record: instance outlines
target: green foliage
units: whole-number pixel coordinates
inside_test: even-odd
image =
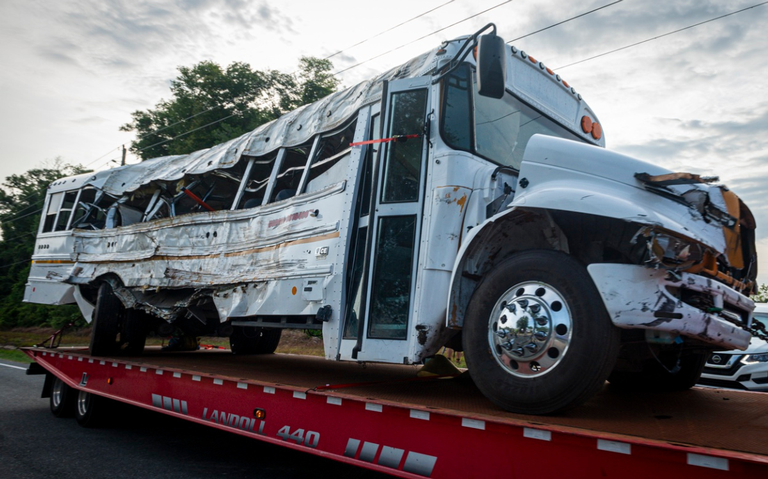
[[[2,241],[0,241],[0,329],[18,326],[48,326],[59,327],[69,322],[77,321],[80,317],[77,307],[46,306],[22,303],[24,291],[46,191],[49,184],[60,178],[87,172],[83,167],[65,164],[58,158],[50,167],[32,169],[22,175],[8,176],[0,189],[0,227],[2,231]]]
[[[301,105],[315,101],[335,91],[340,81],[329,73],[332,67],[331,61],[307,57],[300,59],[300,70],[295,76],[275,71],[253,71],[248,63],[234,62],[225,69],[211,61],[203,61],[191,67],[178,67],[179,75],[171,84],[172,100],[161,100],[153,109],[133,112],[131,122],[120,127],[121,131],[135,131],[137,139],[132,142],[131,151],[144,159],[168,155],[184,154],[210,147],[246,133]]]
[[[757,294],[754,295],[750,298],[754,301],[760,303],[764,303],[768,302],[768,284],[760,284]]]

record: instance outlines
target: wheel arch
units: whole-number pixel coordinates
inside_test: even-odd
[[[625,263],[640,264],[645,252],[644,243],[633,241],[638,230],[646,225],[620,219],[590,214],[560,210],[516,207],[491,218],[471,230],[461,247],[454,265],[448,299],[446,325],[454,330],[463,328],[467,306],[481,278],[502,260],[516,253],[535,249],[561,251],[574,257],[585,266],[597,262]]]

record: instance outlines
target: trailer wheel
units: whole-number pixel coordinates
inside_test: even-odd
[[[101,356],[112,355],[119,352],[120,343],[118,341],[118,335],[121,331],[121,326],[125,313],[125,309],[120,301],[114,294],[111,286],[107,283],[102,283],[99,288],[93,316],[91,339],[89,349],[91,354],[95,356]]]
[[[283,329],[269,328],[255,328],[235,326],[230,339],[230,343],[231,349],[234,354],[273,354],[279,343]]]
[[[50,399],[50,409],[53,415],[60,418],[72,417],[75,413],[75,406],[77,395],[77,391],[73,389],[63,381],[57,377],[55,377],[51,388]]]
[[[88,428],[95,428],[102,425],[107,417],[110,404],[108,399],[98,396],[82,390],[79,390],[77,395],[75,411],[75,418],[80,426]]]
[[[620,339],[619,331],[611,323],[598,292],[584,267],[571,257],[561,252],[534,250],[519,253],[503,261],[487,274],[476,288],[468,306],[463,333],[464,351],[470,375],[483,394],[500,407],[512,412],[532,414],[550,414],[574,407],[584,402],[600,390],[614,366],[618,354]]]
[[[608,378],[612,388],[629,391],[649,391],[653,392],[670,391],[681,391],[689,389],[695,385],[699,380],[703,371],[708,353],[691,352],[680,357],[678,364],[676,358],[665,358],[648,360],[643,363],[642,371],[637,372],[623,371],[614,371]]]

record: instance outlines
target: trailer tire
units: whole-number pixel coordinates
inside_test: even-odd
[[[115,354],[119,352],[120,343],[118,341],[118,334],[121,333],[121,326],[125,313],[125,309],[121,302],[113,292],[110,284],[105,282],[99,286],[96,303],[93,315],[92,330],[89,350],[92,355],[97,356],[106,356]]]
[[[50,410],[55,417],[62,418],[66,418],[74,416],[75,412],[75,405],[77,397],[77,390],[74,390],[58,377],[54,377],[53,383],[51,388],[50,397]]]
[[[230,344],[233,354],[273,354],[279,343],[283,329],[271,328],[256,328],[235,326],[230,337]]]
[[[95,428],[103,425],[108,414],[108,410],[110,405],[108,399],[95,395],[83,390],[79,390],[76,398],[75,419],[80,426],[88,428]]]
[[[658,360],[654,359],[643,362],[642,371],[637,372],[631,371],[613,371],[608,379],[612,388],[627,391],[645,391],[652,392],[681,391],[689,389],[698,382],[704,369],[708,353],[693,352],[680,356],[679,368],[662,366]]]
[[[620,334],[610,321],[599,294],[585,268],[573,258],[561,252],[544,250],[533,250],[519,253],[501,262],[482,279],[469,302],[463,332],[464,351],[470,375],[481,392],[497,405],[511,412],[534,414],[551,414],[572,408],[586,401],[602,388],[615,363],[619,350]]]

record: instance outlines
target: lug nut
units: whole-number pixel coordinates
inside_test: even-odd
[[[546,333],[542,331],[539,331],[534,334],[534,338],[540,341],[542,341],[546,339],[548,335]]]
[[[526,349],[531,352],[536,352],[538,348],[538,346],[534,343],[527,343],[529,344],[525,345],[525,349]]]
[[[537,314],[541,309],[541,305],[539,304],[534,303],[529,308],[532,313]]]
[[[515,304],[511,303],[509,303],[506,305],[506,309],[513,314],[516,313],[516,308]]]
[[[529,303],[527,299],[521,299],[518,303],[520,304],[521,308],[525,309],[527,308]]]

